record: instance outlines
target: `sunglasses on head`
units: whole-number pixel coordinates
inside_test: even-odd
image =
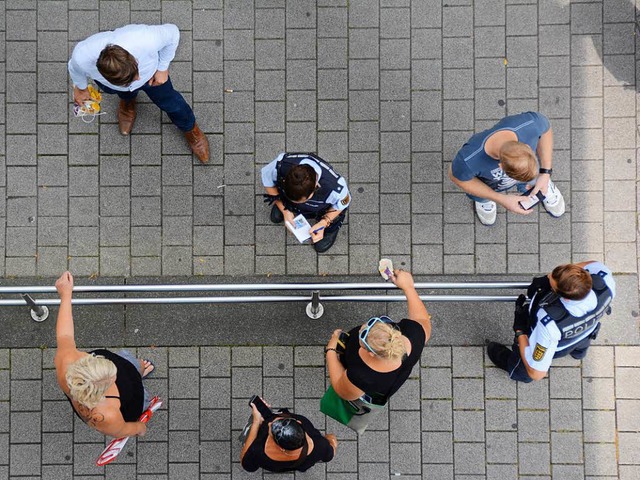
[[[367,350],[377,356],[379,356],[377,352],[368,344],[366,340],[371,329],[376,323],[384,323],[392,325],[396,324],[389,317],[385,316],[381,316],[379,317],[373,317],[367,322],[365,327],[361,330],[359,334],[359,338],[362,343]]]

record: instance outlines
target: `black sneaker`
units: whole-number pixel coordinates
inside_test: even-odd
[[[331,248],[335,242],[339,229],[335,229],[334,231],[329,231],[324,234],[323,239],[313,244],[314,248],[317,253],[321,253],[325,252]]]
[[[281,223],[284,221],[284,217],[282,213],[276,205],[273,205],[271,210],[270,217],[271,222],[276,223],[276,224]]]
[[[490,359],[496,366],[508,372],[508,360],[511,352],[508,348],[501,344],[494,342],[490,342],[487,347],[487,352]]]

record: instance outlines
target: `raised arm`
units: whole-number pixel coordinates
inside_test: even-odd
[[[402,289],[407,299],[408,307],[408,318],[421,324],[425,332],[426,337],[425,342],[429,340],[431,333],[431,316],[428,312],[424,303],[420,298],[415,288],[413,278],[411,273],[401,270],[395,270],[393,275],[391,276],[391,280],[398,288]]]
[[[73,277],[71,273],[66,270],[58,279],[55,284],[57,290],[61,301],[58,313],[56,327],[57,356],[65,351],[70,349],[75,350],[76,348],[74,333],[74,326],[72,314],[72,303],[71,305],[73,286]]]

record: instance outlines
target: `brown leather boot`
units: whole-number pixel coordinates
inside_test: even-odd
[[[118,113],[118,118],[120,133],[123,135],[129,135],[131,132],[135,121],[136,115],[136,99],[134,99],[127,101],[121,99],[119,104]]]
[[[209,160],[209,145],[208,140],[206,136],[200,129],[197,124],[194,124],[194,127],[191,131],[185,132],[185,137],[190,147],[193,152],[202,163],[207,163]]]

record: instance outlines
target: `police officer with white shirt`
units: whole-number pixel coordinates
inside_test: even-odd
[[[313,153],[283,153],[261,169],[262,181],[266,190],[265,201],[273,205],[270,218],[273,223],[281,223],[285,220],[292,224],[295,216],[301,214],[308,219],[316,220],[310,231],[315,250],[319,253],[325,252],[334,244],[339,230],[344,220],[351,198],[346,181],[342,176],[335,172],[331,165]]]
[[[516,303],[514,326],[515,336],[513,351],[501,344],[490,342],[488,346],[488,356],[494,364],[508,373],[511,379],[527,383],[544,378],[554,358],[570,355],[576,359],[584,358],[592,340],[596,338],[600,325],[600,320],[605,313],[610,314],[610,304],[615,295],[615,282],[611,272],[603,263],[593,261],[562,265],[557,267],[547,276],[535,278],[527,291],[527,296],[520,295]]]

